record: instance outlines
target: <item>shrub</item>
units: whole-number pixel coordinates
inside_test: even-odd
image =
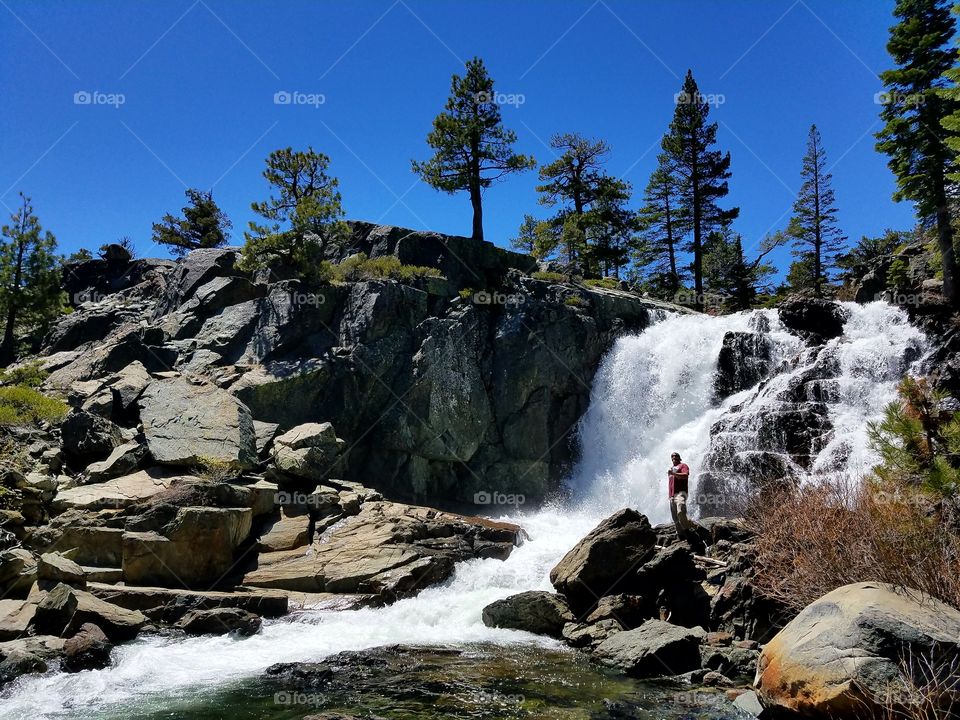
[[[615,290],[620,288],[619,281],[614,278],[606,277],[602,278],[585,280],[584,284],[588,286]]]
[[[575,307],[581,307],[586,304],[583,298],[578,295],[571,295],[564,300],[564,304],[568,306]]]
[[[960,538],[950,532],[938,516],[936,499],[918,488],[875,479],[856,486],[844,482],[832,481],[765,493],[761,499],[752,501],[744,514],[748,527],[757,534],[756,583],[761,592],[797,611],[833,589],[853,582],[880,581],[920,590],[960,608]]]
[[[68,412],[69,406],[60,400],[46,396],[33,388],[20,385],[0,387],[0,426],[13,426],[34,424],[41,421],[56,422],[62,419]]]
[[[530,276],[534,279],[548,282],[559,283],[565,283],[569,282],[569,277],[561,273],[545,271],[536,271]]]
[[[466,301],[470,301],[475,294],[475,290],[472,288],[464,288],[459,290],[458,294],[461,299]]]
[[[336,281],[355,281],[375,279],[392,279],[407,283],[427,277],[444,278],[438,269],[429,267],[402,264],[397,257],[390,255],[381,256],[376,258],[368,258],[363,252],[349,257],[338,264],[326,264],[322,270],[329,275],[329,279]]]
[[[43,369],[40,362],[34,361],[15,368],[0,370],[0,385],[20,385],[34,388],[39,387],[48,376],[49,372]]]
[[[235,464],[230,462],[211,458],[200,457],[194,468],[194,474],[201,479],[216,483],[226,482],[236,479],[240,474]]]

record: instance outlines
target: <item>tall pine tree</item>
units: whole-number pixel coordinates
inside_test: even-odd
[[[482,190],[505,175],[536,167],[533,157],[515,153],[512,148],[517,134],[504,128],[492,81],[481,58],[474,58],[467,62],[465,76],[453,75],[451,83],[451,91],[444,110],[433,120],[433,130],[427,135],[427,144],[436,151],[428,161],[412,161],[413,171],[435,189],[450,193],[468,190],[473,211],[472,234],[474,239],[483,240]]]
[[[666,155],[658,155],[658,164],[650,178],[644,194],[644,204],[640,211],[639,222],[645,250],[651,261],[650,282],[669,297],[675,296],[686,276],[686,270],[678,260],[680,242],[689,230],[689,214],[685,205],[679,180],[673,171]]]
[[[955,154],[946,141],[943,122],[960,111],[960,100],[943,92],[948,83],[945,74],[956,66],[956,52],[951,43],[955,30],[949,3],[944,0],[898,0],[893,13],[900,21],[891,28],[887,49],[898,67],[881,73],[881,78],[886,88],[881,117],[887,124],[877,135],[877,149],[890,156],[889,165],[897,178],[898,187],[893,197],[898,201],[907,200],[914,203],[919,217],[936,225],[943,270],[943,294],[952,305],[960,305],[957,283],[957,267],[949,206],[949,175],[956,171]]]
[[[194,249],[218,247],[226,243],[226,232],[232,224],[213,199],[212,192],[188,188],[185,192],[188,202],[183,208],[183,218],[178,218],[169,213],[163,216],[160,223],[153,223],[153,241],[169,246],[173,254],[179,257]]]
[[[667,135],[663,139],[662,146],[672,170],[681,181],[685,206],[689,212],[692,234],[693,270],[697,309],[703,309],[703,246],[706,236],[713,230],[720,228],[739,215],[739,208],[721,209],[718,203],[729,191],[727,181],[730,177],[730,155],[716,148],[717,123],[708,123],[709,107],[705,96],[701,93],[689,69],[680,92],[676,97],[676,110]]]
[[[846,239],[837,223],[837,211],[834,192],[831,185],[833,176],[827,171],[826,155],[817,126],[812,124],[808,136],[807,149],[803,159],[801,172],[802,184],[793,208],[794,213],[787,230],[794,243],[794,255],[807,261],[804,266],[809,268],[812,274],[809,285],[813,290],[815,297],[822,297],[824,285],[830,281],[830,271],[833,267]]]

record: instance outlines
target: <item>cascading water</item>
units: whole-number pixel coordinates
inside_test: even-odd
[[[621,338],[606,356],[594,382],[590,407],[580,426],[582,459],[571,480],[573,498],[565,504],[510,518],[526,527],[532,539],[505,560],[473,560],[459,565],[451,581],[385,608],[348,611],[308,610],[266,624],[259,635],[243,640],[226,637],[187,639],[149,637],[116,649],[113,666],[102,671],[22,677],[4,691],[0,712],[4,718],[132,717],[159,710],[189,707],[212,688],[242,683],[276,662],[315,661],[337,652],[400,643],[427,645],[462,645],[474,643],[557,643],[525,633],[487,628],[481,622],[481,609],[491,601],[528,589],[549,589],[548,572],[560,557],[604,517],[623,506],[636,507],[656,523],[668,519],[665,472],[671,450],[680,452],[693,470],[693,495],[697,494],[697,470],[711,455],[711,427],[723,418],[762,416],[762,411],[783,402],[783,389],[795,386],[826,352],[836,365],[827,411],[833,431],[810,465],[808,475],[841,471],[857,477],[871,465],[864,425],[894,397],[896,382],[926,345],[922,334],[907,323],[904,312],[880,302],[865,306],[848,305],[847,333],[816,352],[801,352],[801,342],[785,331],[772,311],[756,311],[717,318],[672,314],[639,335]],[[714,404],[714,373],[726,333],[749,332],[763,326],[772,345],[773,378]],[[734,431],[736,452],[750,452],[749,444],[757,439],[747,429]]]

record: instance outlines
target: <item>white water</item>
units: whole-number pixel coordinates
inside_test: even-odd
[[[134,717],[147,710],[175,706],[220,687],[255,677],[272,663],[318,660],[337,652],[391,644],[458,645],[479,642],[556,644],[550,640],[519,632],[485,628],[480,619],[482,608],[492,601],[528,589],[549,589],[548,572],[558,559],[604,517],[625,505],[640,509],[655,523],[668,519],[665,484],[670,452],[677,450],[692,467],[695,491],[696,468],[708,450],[710,425],[736,402],[763,402],[763,393],[748,391],[710,408],[713,373],[725,331],[751,329],[751,318],[767,314],[778,353],[787,361],[797,352],[798,342],[781,329],[774,313],[757,311],[725,317],[671,316],[637,336],[621,338],[607,355],[596,377],[589,410],[580,426],[583,459],[572,478],[573,500],[567,504],[509,518],[523,524],[532,538],[505,561],[475,560],[459,564],[451,581],[385,608],[350,611],[306,611],[281,620],[268,622],[257,636],[242,640],[223,637],[177,640],[147,638],[116,649],[112,668],[101,671],[23,677],[4,692],[0,712],[3,718]],[[846,337],[836,341],[841,367],[841,401],[830,411],[836,438],[816,462],[834,472],[839,457],[849,456],[843,470],[856,478],[873,463],[862,426],[893,398],[896,381],[904,371],[905,348],[924,345],[920,333],[908,325],[901,311],[878,302],[866,307],[851,305]]]

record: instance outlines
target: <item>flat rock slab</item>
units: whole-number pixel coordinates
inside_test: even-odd
[[[0,641],[7,641],[16,639],[24,636],[36,612],[37,604],[24,600],[1,599],[0,604]]]
[[[59,492],[54,501],[54,506],[60,511],[72,508],[91,510],[108,509],[121,509],[150,498],[168,489],[177,479],[189,479],[193,476],[179,474],[169,469],[158,468],[154,467],[100,483],[72,488]]]
[[[203,591],[137,586],[118,586],[102,583],[90,582],[88,588],[89,592],[106,601],[131,610],[146,611],[174,603],[178,603],[185,607],[200,609],[229,608],[236,608],[248,611],[264,617],[280,617],[288,612],[288,598],[286,593],[256,589],[245,589],[233,591]]]

